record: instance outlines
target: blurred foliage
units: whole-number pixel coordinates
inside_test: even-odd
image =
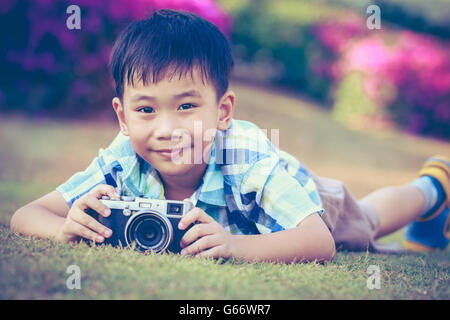
[[[111,100],[114,95],[113,85],[108,69],[109,56],[116,36],[125,26],[134,20],[144,18],[159,9],[168,8],[194,12],[216,24],[225,34],[229,33],[231,22],[227,14],[212,0],[199,1],[191,0],[186,1],[170,0],[116,0],[106,1],[84,0],[2,0],[0,4],[0,31],[2,41],[0,47],[0,110],[26,113],[30,115],[73,116],[94,115],[105,110],[110,110]],[[81,29],[67,29],[66,22],[70,15],[66,12],[69,5],[79,5],[81,13]]]
[[[411,30],[423,33],[428,33],[443,38],[450,38],[450,0],[434,0],[430,1],[416,0],[326,0],[327,3],[338,6],[350,8],[363,13],[368,6],[374,4],[380,7],[383,21],[389,22],[391,24]]]
[[[268,81],[299,89],[320,100],[325,101],[329,100],[329,93],[332,79],[326,76],[318,77],[315,68],[323,63],[332,63],[336,57],[332,52],[323,49],[321,43],[314,37],[311,27],[319,21],[325,21],[335,16],[344,14],[344,10],[321,4],[312,3],[305,1],[248,1],[222,1],[221,3],[233,16],[232,42],[236,65],[235,76],[260,81]]]
[[[381,30],[369,30],[366,25],[368,1],[345,0],[309,1],[304,0],[254,1],[227,1],[220,2],[234,17],[232,37],[236,62],[235,76],[258,81],[266,81],[290,86],[320,101],[326,106],[333,108],[333,114],[338,120],[356,127],[374,126],[379,127],[397,125],[410,132],[450,139],[450,50],[447,31],[449,5],[441,1],[426,4],[413,1],[377,1],[380,7],[382,26]],[[415,26],[411,30],[435,32],[437,34],[416,33],[399,26]]]
[[[416,0],[376,0],[381,9],[382,30],[369,30],[366,26],[368,0],[276,0],[220,0],[219,5],[213,0],[196,1],[162,0],[119,0],[105,1],[83,0],[5,0],[0,2],[0,30],[2,41],[0,45],[0,110],[24,112],[31,115],[76,116],[95,114],[97,110],[107,110],[114,92],[107,65],[111,47],[119,31],[132,20],[143,18],[154,10],[165,7],[195,12],[216,24],[227,36],[231,35],[236,66],[234,75],[242,78],[279,84],[298,90],[330,107],[338,120],[360,127],[371,125],[398,125],[411,132],[450,138],[450,91],[449,2],[445,0],[427,2]],[[67,7],[75,3],[81,7],[81,30],[66,29]],[[233,20],[233,31],[229,14]]]

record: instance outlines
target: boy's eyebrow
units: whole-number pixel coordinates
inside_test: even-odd
[[[178,99],[185,97],[201,97],[201,95],[199,91],[192,89],[194,90],[189,90],[176,95],[174,97]]]
[[[176,99],[180,99],[186,97],[193,97],[200,98],[201,96],[200,92],[196,90],[187,90],[189,91],[182,92],[173,96]],[[139,94],[140,93],[135,93],[131,98],[132,101],[149,100],[156,100],[156,98],[152,96]]]

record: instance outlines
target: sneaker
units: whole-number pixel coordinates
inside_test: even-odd
[[[419,252],[424,252],[439,249],[445,249],[449,243],[450,237],[450,216],[449,212],[450,198],[450,160],[443,156],[435,156],[428,159],[419,173],[419,176],[429,176],[439,182],[443,189],[440,195],[445,194],[445,199],[438,199],[437,203],[442,203],[438,207],[434,208],[405,227],[405,238],[403,242],[403,247],[408,250]]]

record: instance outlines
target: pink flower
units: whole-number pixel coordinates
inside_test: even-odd
[[[313,34],[318,37],[323,44],[335,53],[341,53],[348,44],[352,40],[361,36],[366,32],[364,20],[358,15],[352,14],[345,17],[345,20],[334,20],[322,22],[313,27]]]
[[[410,31],[396,31],[386,30],[368,33],[358,29],[350,23],[333,21],[320,24],[314,29],[319,40],[336,55],[335,61],[320,61],[320,64],[313,66],[313,70],[320,76],[332,76],[337,84],[345,77],[355,72],[363,73],[363,86],[365,94],[376,103],[372,104],[380,108],[379,112],[374,113],[376,117],[383,113],[387,116],[388,112],[398,112],[408,131],[413,132],[444,132],[449,129],[450,105],[450,43],[439,40],[429,35],[417,34]],[[388,108],[395,105],[394,109]]]

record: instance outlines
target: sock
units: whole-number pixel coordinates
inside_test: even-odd
[[[438,209],[445,199],[445,193],[439,181],[434,178],[430,176],[422,176],[414,180],[409,184],[415,186],[421,190],[425,198],[425,205],[423,213],[422,212],[421,217],[426,217],[433,213],[434,211]]]

